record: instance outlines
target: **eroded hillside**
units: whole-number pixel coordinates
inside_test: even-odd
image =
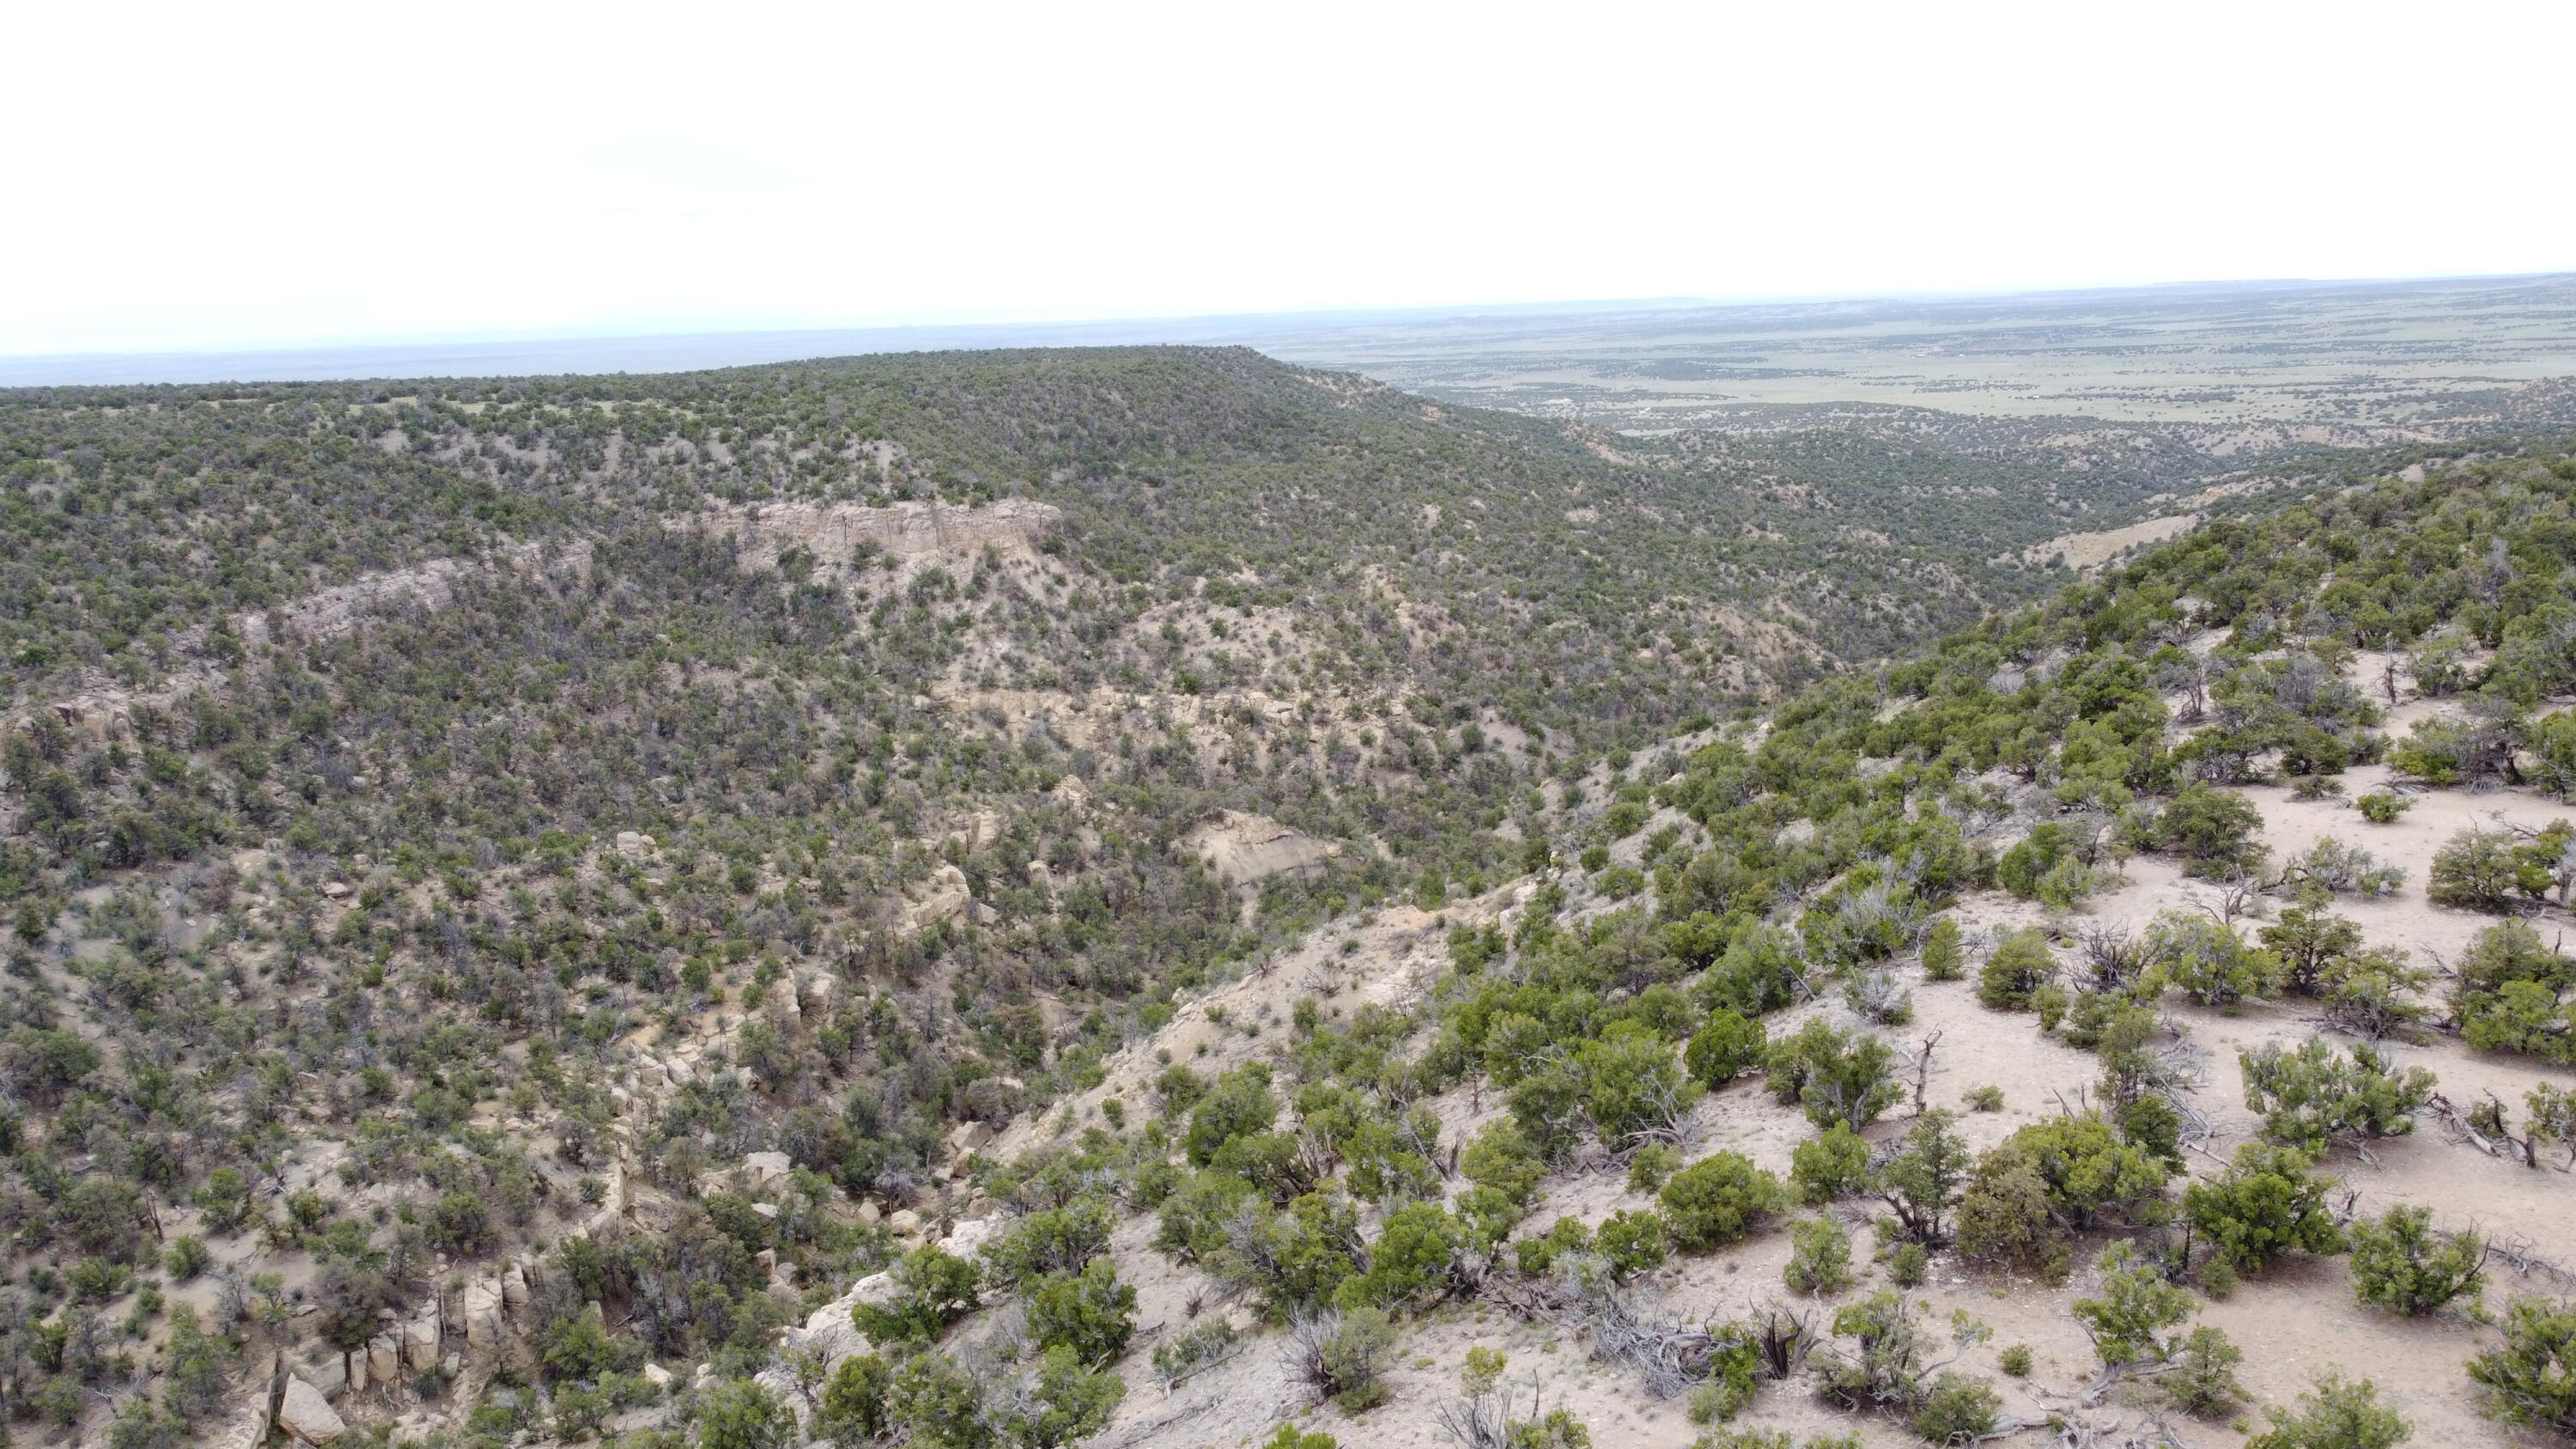
[[[258,1439],[634,1444],[1266,1442],[1283,1416],[1354,1442],[1430,1442],[1449,1406],[1474,1344],[1509,1348],[1515,1414],[1541,1435],[1691,1439],[1685,1407],[1878,1437],[2082,1409],[2140,1422],[2184,1351],[2160,1319],[2101,1395],[2066,1333],[2113,1240],[2139,1243],[2125,1293],[2193,1293],[2242,1346],[2246,1403],[2288,1392],[2323,1358],[2252,1359],[2272,1304],[2335,1299],[2338,1235],[2414,1192],[2456,1231],[2436,1147],[2493,1178],[2491,1297],[2541,1291],[2560,1118],[2514,1082],[2564,1082],[2567,971],[2548,939],[2474,930],[2562,912],[2567,848],[2539,796],[2567,783],[2567,464],[2536,453],[2219,522],[1888,668],[1794,689],[1798,679],[1975,612],[1971,572],[1873,539],[1834,537],[1594,440],[1222,354],[917,359],[652,380],[14,398],[5,625],[19,670],[0,748],[0,884],[8,894],[0,1404],[25,1439],[140,1446]],[[2192,1188],[2253,1137],[2231,1053],[2305,1040],[2310,1019],[2432,1067],[2444,1088],[2305,1136],[2363,1195],[2318,1197],[2287,1256],[2194,1216]],[[2403,1399],[2425,1429],[2493,1435],[2456,1371],[2500,1336],[2435,1313]],[[1869,1304],[1917,1371],[1831,1370],[1836,1315]],[[2456,918],[2422,906],[2438,853],[2500,809],[2469,847]],[[1789,1296],[1782,1263],[1829,1269],[1841,1220],[1863,1285]],[[2329,830],[2406,872],[2394,899],[2350,853],[2305,854]],[[2339,799],[2415,802],[2367,831]],[[2027,1377],[1997,1376],[2016,1333],[2039,1350]]]

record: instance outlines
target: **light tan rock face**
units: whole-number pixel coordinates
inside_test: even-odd
[[[1183,836],[1182,847],[1203,858],[1215,871],[1240,884],[1283,873],[1306,870],[1340,854],[1339,844],[1307,835],[1267,817],[1226,810],[1217,820],[1202,823]]]
[[[840,565],[866,546],[899,562],[951,562],[968,564],[987,547],[1008,555],[1033,550],[1061,526],[1063,514],[1053,506],[1021,498],[968,507],[908,501],[881,508],[847,505],[786,504],[722,511],[703,516],[709,532],[739,539],[742,562],[751,569],[772,567],[784,549],[801,546],[821,564]]]
[[[502,1316],[503,1292],[500,1280],[496,1276],[471,1279],[464,1290],[462,1307],[468,1346],[478,1357],[496,1355],[505,1347],[506,1329]]]
[[[346,1434],[346,1425],[319,1390],[300,1377],[289,1377],[279,1412],[279,1424],[301,1442],[318,1446],[330,1445]]]
[[[426,1374],[438,1366],[440,1354],[441,1320],[438,1309],[434,1306],[405,1324],[403,1332],[405,1359],[414,1374]]]
[[[919,889],[921,895],[905,907],[902,928],[906,934],[917,933],[939,923],[960,918],[966,914],[971,901],[968,883],[962,871],[953,864],[943,862]]]

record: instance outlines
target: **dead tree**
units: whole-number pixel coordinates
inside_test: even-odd
[[[1904,1053],[1913,1077],[1913,1113],[1920,1117],[1928,1108],[1928,1080],[1934,1053],[1943,1033],[1936,1029],[1915,1048]]]

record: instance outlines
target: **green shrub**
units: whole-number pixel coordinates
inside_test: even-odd
[[[2576,1064],[2576,1032],[2561,1001],[2576,984],[2576,962],[2544,943],[2528,921],[2509,920],[2483,929],[2457,963],[2450,1003],[2466,1044],[2478,1050],[2523,1052],[2561,1063]]]
[[[2008,1263],[2039,1271],[2053,1279],[2061,1275],[2069,1258],[2065,1235],[2051,1210],[2049,1188],[2028,1155],[1998,1150],[1979,1158],[1959,1208],[1958,1248],[1967,1257],[1993,1262]]]
[[[2044,933],[2035,928],[2025,928],[2005,938],[1990,954],[1980,972],[1979,999],[1987,1007],[1999,1010],[2024,1010],[2030,1007],[2032,994],[2053,980],[2059,968]]]
[[[1537,1188],[1547,1169],[1517,1125],[1507,1118],[1491,1123],[1470,1140],[1460,1156],[1461,1174],[1477,1185],[1491,1188],[1525,1209],[1535,1198]]]
[[[1209,1165],[1221,1148],[1236,1139],[1268,1131],[1276,1121],[1279,1109],[1267,1067],[1255,1062],[1224,1074],[1191,1110],[1184,1145],[1191,1164],[1202,1167]]]
[[[1999,1354],[1999,1368],[2008,1376],[2016,1378],[2027,1378],[2033,1369],[2033,1351],[2025,1344],[2013,1344],[2002,1349]]]
[[[1723,1376],[1698,1383],[1685,1399],[1685,1415],[1693,1425],[1705,1427],[1722,1422],[1740,1412],[1751,1397],[1751,1382],[1748,1376],[1740,1394],[1736,1384]],[[1703,1444],[1719,1441],[1703,1439]],[[1743,1442],[1735,1436],[1728,1436],[1737,1442]]]
[[[1764,1026],[1729,1009],[1720,1007],[1710,1012],[1701,1029],[1691,1037],[1683,1056],[1691,1077],[1710,1090],[1720,1089],[1738,1077],[1765,1064],[1769,1044]]]
[[[1876,1171],[1872,1186],[1895,1212],[1899,1226],[1909,1240],[1929,1246],[1948,1242],[1947,1219],[1974,1164],[1968,1147],[1955,1130],[1956,1115],[1942,1109],[1933,1109],[1916,1118]]]
[[[1900,1287],[1911,1288],[1920,1286],[1928,1277],[1929,1254],[1922,1244],[1910,1241],[1899,1244],[1889,1256],[1887,1270],[1889,1281]]]
[[[2157,818],[2157,832],[2162,846],[2181,857],[2186,874],[2210,879],[2259,871],[2268,853],[2258,838],[2263,823],[2259,809],[2236,792],[2195,781],[2176,794]]]
[[[1996,883],[2022,899],[2037,900],[2054,910],[2068,910],[2093,891],[2096,883],[2092,870],[2078,857],[2076,832],[2061,822],[2046,822],[2035,826],[2027,837],[2006,850],[1996,865]]]
[[[881,1346],[932,1341],[950,1325],[976,1308],[979,1275],[973,1264],[925,1244],[900,1258],[890,1271],[893,1296],[885,1304],[856,1303],[852,1309],[853,1325],[874,1344]]]
[[[1514,1245],[1517,1265],[1523,1273],[1537,1275],[1550,1273],[1561,1258],[1590,1251],[1592,1239],[1590,1230],[1580,1219],[1561,1215],[1546,1233],[1523,1239]]]
[[[2201,914],[2167,910],[2158,913],[2147,933],[2147,950],[2162,967],[2169,982],[2202,1006],[2233,1008],[2245,1000],[2273,996],[2279,991],[2284,971],[2279,956],[2250,946],[2233,926]]]
[[[1798,1033],[1771,1044],[1767,1085],[1777,1101],[1802,1105],[1813,1124],[1822,1129],[1838,1122],[1857,1130],[1866,1127],[1902,1096],[1902,1090],[1892,1078],[1892,1048],[1875,1034],[1843,1032],[1819,1017],[1808,1022]]]
[[[2005,1105],[2005,1096],[2000,1086],[1986,1085],[1971,1089],[1963,1095],[1962,1100],[1973,1112],[1994,1112],[2002,1110]]]
[[[2194,1311],[2189,1292],[2165,1282],[2155,1265],[2141,1258],[2132,1240],[2122,1240],[2107,1247],[2095,1264],[2101,1276],[2101,1296],[2076,1300],[2071,1311],[2091,1339],[2105,1367],[2164,1360],[2170,1351],[2164,1332],[2185,1322]]]
[[[1767,924],[1757,924],[1738,931],[1717,962],[1692,989],[1692,999],[1705,1009],[1728,1008],[1749,1018],[1762,1016],[1795,1004],[1804,988],[1805,968],[1796,936]]]
[[[2360,1302],[2412,1317],[2433,1312],[2466,1294],[2475,1309],[2487,1250],[2476,1232],[2438,1233],[2431,1228],[2431,1210],[2418,1206],[2392,1206],[2378,1222],[2358,1221],[2350,1230],[2354,1289]]]
[[[2357,797],[2353,803],[2366,820],[2376,824],[2392,824],[2414,804],[2412,800],[2388,791],[2372,791]]]
[[[1033,1374],[1021,1379],[1014,1393],[997,1396],[1002,1405],[997,1426],[1002,1443],[1025,1449],[1059,1449],[1095,1434],[1107,1426],[1126,1391],[1125,1381],[1114,1373],[1085,1366],[1070,1347],[1058,1346],[1044,1350]]]
[[[1846,1410],[1890,1409],[1909,1413],[1925,1404],[1931,1388],[1924,1381],[1934,1345],[1918,1324],[1918,1308],[1901,1293],[1883,1290],[1838,1309],[1830,1324],[1836,1340],[1851,1339],[1849,1348],[1838,1341],[1819,1345],[1808,1359],[1823,1396]]]
[[[1077,1271],[1107,1248],[1112,1225],[1108,1206],[1096,1199],[1088,1199],[1063,1207],[1027,1213],[1014,1220],[1007,1229],[985,1245],[981,1253],[989,1278],[1003,1288],[1035,1276]]]
[[[1071,1349],[1082,1362],[1097,1367],[1123,1356],[1134,1329],[1135,1289],[1121,1282],[1112,1261],[1105,1256],[1093,1259],[1078,1272],[1053,1272],[1033,1280],[1027,1289],[1025,1311],[1030,1338],[1042,1349],[1063,1346]]]
[[[1388,1216],[1376,1241],[1370,1247],[1368,1271],[1342,1280],[1336,1297],[1345,1309],[1366,1306],[1398,1310],[1448,1284],[1454,1271],[1458,1240],[1456,1222],[1436,1204],[1419,1202],[1406,1205]]]
[[[201,1239],[193,1235],[183,1234],[175,1238],[163,1253],[163,1267],[173,1280],[184,1283],[192,1280],[204,1272],[211,1262],[211,1254]]]
[[[1260,1195],[1253,1185],[1235,1174],[1212,1170],[1191,1175],[1164,1199],[1158,1208],[1158,1229],[1154,1244],[1156,1249],[1185,1264],[1202,1264],[1225,1247],[1227,1228],[1244,1206]]]
[[[2471,828],[2456,833],[2437,851],[2428,875],[2426,893],[2436,903],[2492,912],[2511,910],[2520,872],[2513,835],[2501,830],[2490,831]]]
[[[1993,1152],[2028,1162],[2046,1187],[2048,1208],[2070,1231],[2087,1231],[2106,1223],[2144,1224],[2158,1220],[2163,1186],[2172,1169],[2153,1153],[2121,1137],[2099,1113],[2052,1118],[2020,1128]]]
[[[1667,1040],[1649,1027],[1634,1021],[1612,1022],[1597,1038],[1583,1041],[1574,1050],[1573,1067],[1582,1097],[1582,1108],[1604,1144],[1615,1150],[1638,1140],[1641,1134],[1660,1129],[1670,1133],[1687,1117],[1703,1088],[1683,1075]]]
[[[2294,1050],[2273,1041],[2239,1057],[2247,1109],[2264,1115],[2264,1133],[2276,1140],[2321,1153],[2330,1144],[2362,1143],[2411,1132],[2414,1114],[2426,1104],[2437,1084],[2433,1072],[2418,1066],[2401,1075],[2390,1071],[2386,1057],[2371,1046],[2356,1044],[2340,1057],[2331,1042],[2314,1036]]]
[[[1815,1295],[1837,1292],[1851,1284],[1851,1246],[1849,1236],[1840,1223],[1828,1215],[1798,1222],[1792,1226],[1793,1254],[1783,1271],[1784,1281],[1793,1292]]]
[[[1791,1178],[1803,1202],[1813,1207],[1866,1190],[1871,1180],[1869,1144],[1843,1123],[1837,1122],[1818,1136],[1800,1142],[1793,1148]]]
[[[797,1439],[797,1421],[793,1412],[764,1386],[747,1378],[719,1382],[699,1400],[695,1414],[700,1449],[790,1449]]]
[[[2194,1328],[2182,1341],[2171,1371],[2157,1381],[2169,1401],[2186,1413],[2211,1418],[2231,1411],[2247,1393],[2234,1372],[2245,1356],[2220,1329],[2205,1325]]]
[[[843,1449],[856,1449],[889,1433],[894,1427],[887,1399],[894,1379],[892,1367],[878,1354],[865,1354],[843,1360],[826,1382],[812,1427],[816,1435]]]
[[[2116,1124],[2124,1140],[2154,1155],[2175,1172],[2184,1166],[2180,1143],[2183,1123],[2179,1114],[2162,1095],[2143,1095],[2116,1110]]]
[[[2339,1181],[2312,1171],[2312,1160],[2296,1148],[2248,1142],[2239,1147],[2228,1168],[2218,1176],[2188,1185],[2184,1195],[2184,1215],[2198,1234],[2238,1272],[2258,1271],[2276,1256],[2295,1248],[2322,1255],[2343,1251],[2344,1240],[2325,1201]]]
[[[1920,955],[1927,980],[1937,982],[1957,980],[1964,976],[1964,953],[1959,925],[1952,918],[1945,916],[1935,921],[1925,938]]]
[[[1155,1375],[1167,1392],[1182,1379],[1203,1368],[1232,1357],[1243,1338],[1224,1317],[1217,1316],[1170,1337],[1156,1345],[1152,1358]]]
[[[2331,1371],[2320,1378],[2313,1393],[2301,1395],[2296,1410],[2271,1409],[2272,1430],[2247,1440],[2246,1449],[2393,1449],[2411,1435],[2411,1426],[2395,1409],[2382,1402],[2372,1381],[2365,1379],[2354,1383]]]
[[[1943,1370],[1934,1381],[1925,1400],[1911,1418],[1910,1427],[1918,1436],[1935,1445],[1957,1445],[1971,1443],[1994,1429],[2000,1417],[2002,1399],[1988,1383],[1955,1370]]]
[[[1719,1152],[1681,1171],[1666,1184],[1660,1196],[1673,1245],[1686,1252],[1698,1254],[1737,1240],[1784,1205],[1786,1194],[1777,1178],[1738,1153]]]
[[[1297,1323],[1291,1330],[1291,1350],[1305,1380],[1348,1412],[1357,1413],[1385,1402],[1392,1394],[1383,1379],[1393,1360],[1398,1334],[1389,1316],[1382,1310],[1364,1307]]]
[[[1610,1269],[1614,1280],[1623,1281],[1662,1265],[1668,1257],[1668,1228],[1662,1217],[1653,1211],[1621,1211],[1604,1220],[1594,1237],[1594,1246]]]
[[[1631,1158],[1626,1187],[1631,1193],[1655,1193],[1681,1164],[1680,1155],[1671,1145],[1657,1141],[1641,1146]]]
[[[2502,1322],[2503,1343],[2474,1357],[2468,1367],[2469,1377],[2486,1392],[2492,1411],[2508,1421],[2576,1438],[2576,1302],[2528,1297],[2513,1301]]]

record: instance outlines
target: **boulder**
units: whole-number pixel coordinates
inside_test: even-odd
[[[908,1208],[896,1211],[887,1219],[890,1230],[899,1237],[914,1237],[920,1235],[922,1224],[921,1214]]]
[[[851,1311],[858,1303],[882,1304],[890,1301],[900,1293],[890,1273],[880,1272],[859,1280],[847,1293],[810,1313],[801,1328],[790,1328],[784,1336],[787,1347],[818,1352],[829,1366],[870,1350],[869,1340],[855,1328]]]
[[[838,1004],[840,997],[840,980],[833,972],[826,970],[810,970],[798,973],[797,991],[804,1009],[813,1014],[828,1016]]]
[[[318,1388],[298,1376],[289,1376],[278,1414],[278,1424],[301,1442],[318,1446],[330,1445],[346,1434],[346,1425]]]
[[[342,1356],[334,1355],[311,1363],[298,1371],[300,1377],[323,1395],[326,1401],[334,1401],[340,1398],[349,1388],[347,1365]]]
[[[441,1319],[438,1307],[434,1304],[420,1315],[406,1323],[402,1331],[405,1360],[414,1374],[426,1374],[438,1367],[441,1336]]]
[[[932,925],[965,916],[970,900],[969,887],[963,872],[953,864],[943,862],[920,888],[920,897],[906,907],[901,929],[906,934],[916,934]]]
[[[959,1221],[941,1244],[942,1251],[961,1258],[969,1257],[999,1234],[1003,1224],[998,1216]]]
[[[370,1386],[371,1374],[368,1349],[363,1348],[344,1354],[343,1370],[348,1392],[355,1394],[364,1393]]]
[[[508,1311],[514,1313],[525,1308],[529,1299],[529,1285],[522,1265],[513,1260],[504,1266],[499,1279],[503,1306]]]
[[[368,1375],[370,1383],[391,1387],[401,1375],[403,1338],[399,1329],[389,1329],[370,1340],[365,1351],[368,1363]]]
[[[647,1362],[641,1370],[641,1376],[658,1390],[667,1390],[675,1380],[675,1376],[668,1370],[657,1363]]]
[[[754,1192],[783,1187],[788,1183],[792,1169],[792,1163],[788,1155],[782,1152],[769,1151],[747,1154],[742,1163],[743,1174],[747,1186]]]
[[[875,1226],[883,1219],[882,1211],[873,1199],[866,1199],[861,1201],[856,1211],[857,1220],[864,1226]]]
[[[506,1346],[506,1330],[502,1315],[502,1287],[498,1277],[479,1277],[468,1281],[463,1294],[462,1313],[468,1347],[479,1357],[497,1356]]]

